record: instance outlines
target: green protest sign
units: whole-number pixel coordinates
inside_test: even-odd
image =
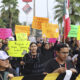
[[[71,25],[71,29],[68,35],[68,37],[77,37],[78,30],[78,26],[76,25]]]

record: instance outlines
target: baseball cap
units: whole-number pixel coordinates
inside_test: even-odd
[[[0,51],[0,58],[1,60],[5,60],[9,58],[9,57],[5,51]]]
[[[14,37],[10,36],[12,37],[9,37],[9,41],[14,41],[15,40]]]

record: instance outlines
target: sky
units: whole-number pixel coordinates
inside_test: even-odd
[[[21,1],[23,0],[18,0],[18,4],[17,8],[18,8],[20,12],[19,15],[19,20],[21,23],[26,22],[29,24],[31,24],[33,19],[33,2],[31,2],[27,3],[31,6],[32,10],[27,14],[26,15],[22,9],[26,4],[26,2]],[[35,12],[37,17],[47,17],[47,0],[35,0],[36,7],[36,11]],[[48,0],[48,10],[49,18],[49,22],[52,23],[56,24],[58,22],[54,20],[54,13],[55,15],[53,7],[56,5],[55,0]],[[1,2],[3,0],[0,0],[0,5],[2,5]],[[54,5],[54,3],[55,3],[55,4]]]

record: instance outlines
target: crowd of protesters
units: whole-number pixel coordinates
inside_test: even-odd
[[[71,40],[67,39],[65,43],[61,42],[60,41],[59,43],[57,39],[55,43],[50,43],[46,40],[48,39],[40,39],[40,40],[35,42],[31,42],[29,49],[30,50],[28,54],[27,52],[24,57],[21,58],[17,57],[13,57],[9,56],[7,50],[9,50],[8,45],[8,41],[10,40],[14,40],[14,38],[8,39],[8,38],[4,40],[0,39],[0,80],[9,80],[7,79],[11,78],[15,76],[19,76],[30,75],[45,74],[43,75],[50,73],[63,73],[67,70],[71,70],[73,74],[76,73],[80,73],[80,46],[77,40],[75,39],[77,38],[71,38]]]

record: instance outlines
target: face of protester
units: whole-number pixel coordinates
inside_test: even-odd
[[[43,45],[40,43],[38,43],[37,46],[40,47]]]
[[[3,44],[5,44],[5,40],[3,40]]]
[[[49,50],[49,44],[47,44],[49,43],[45,44],[44,48],[47,50]]]
[[[8,68],[9,66],[9,60],[7,59],[5,60],[0,60],[0,67],[4,68]]]
[[[50,48],[54,45],[52,43],[49,43],[49,48]]]
[[[30,47],[30,48],[32,55],[35,55],[37,52],[37,45],[36,44],[32,44]]]
[[[2,47],[2,42],[0,42],[0,50]]]
[[[63,48],[61,48],[59,52],[58,50],[56,53],[58,57],[61,61],[66,61],[67,58],[69,53],[69,48],[65,47]]]
[[[5,42],[5,44],[8,44],[9,39],[6,39]]]
[[[9,47],[7,45],[5,48],[5,51],[8,51],[9,49]]]

